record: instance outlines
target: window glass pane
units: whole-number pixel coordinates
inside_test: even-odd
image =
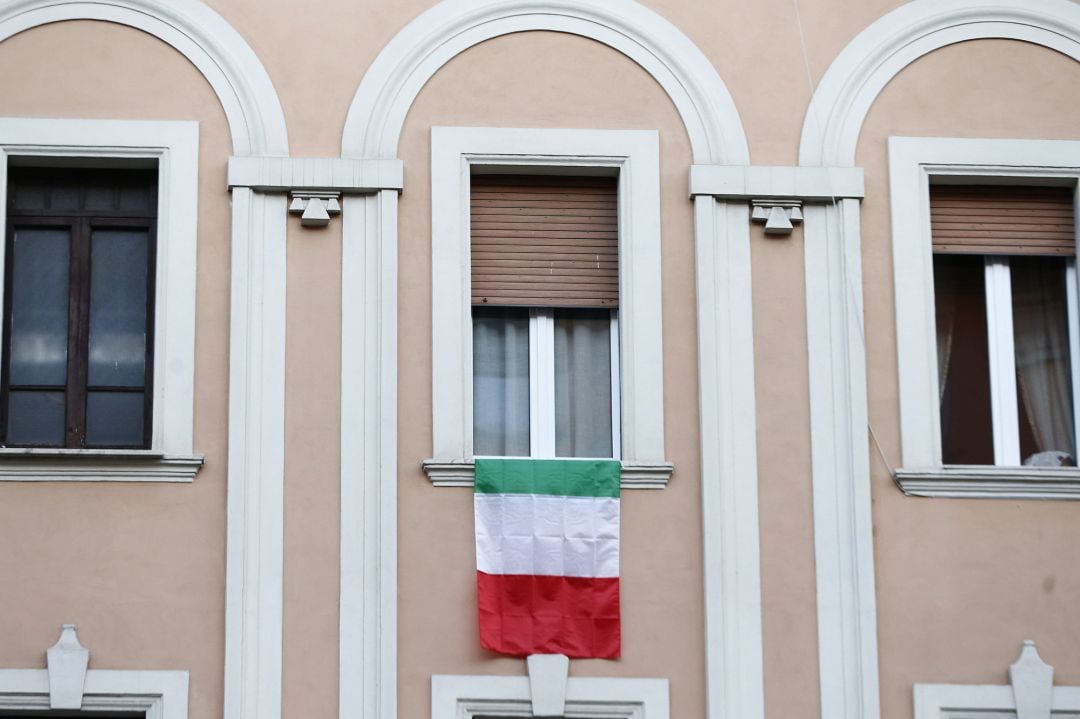
[[[986,312],[984,257],[977,255],[934,255],[934,268],[936,316],[942,445],[943,464],[994,464]]]
[[[120,210],[136,215],[146,215],[153,214],[155,210],[152,203],[153,195],[150,184],[142,184],[144,185],[124,186],[120,188],[118,206]]]
[[[142,446],[144,442],[144,424],[143,420],[144,394],[140,392],[112,392],[90,391],[87,396],[87,422],[86,445],[90,447],[129,446]]]
[[[49,209],[70,211],[80,209],[80,187],[68,185],[64,185],[56,185],[49,190]]]
[[[560,457],[612,457],[611,395],[610,312],[605,310],[560,310],[555,312],[555,425],[556,455]]]
[[[10,350],[10,383],[14,385],[64,385],[66,380],[69,291],[69,255],[70,231],[65,229],[22,227],[15,229],[12,272]]]
[[[88,210],[112,210],[116,208],[116,199],[117,189],[110,185],[106,186],[91,186],[86,188],[85,201],[85,208]]]
[[[1066,291],[1066,259],[1056,257],[1012,257],[1010,261],[1012,288],[1014,337],[1022,462],[1026,465],[1051,466],[1076,466]]]
[[[8,416],[6,440],[9,445],[36,445],[63,446],[65,438],[65,396],[63,391],[28,391],[12,390],[9,394]]]
[[[147,270],[149,237],[147,230],[96,230],[92,235],[91,258],[89,360],[88,382],[92,386],[140,387],[144,386],[147,334]]]
[[[529,325],[528,310],[513,308],[474,308],[473,313],[473,388],[474,454],[484,456],[528,456],[530,452],[529,403]]]
[[[12,183],[14,190],[13,195],[12,208],[16,210],[40,210],[45,209],[46,203],[46,191],[44,187],[19,182],[13,177],[8,179]]]

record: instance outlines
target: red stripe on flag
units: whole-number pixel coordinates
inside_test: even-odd
[[[586,578],[526,575],[493,575],[478,571],[478,602],[481,645],[486,649],[515,656],[526,656],[532,654],[564,654],[570,657],[614,659],[620,657],[619,578]]]

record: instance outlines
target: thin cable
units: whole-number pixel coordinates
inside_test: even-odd
[[[809,95],[808,112],[817,128],[823,132],[824,128],[820,121],[815,96],[813,79],[809,61],[807,46],[798,0],[792,0]],[[889,461],[879,441],[868,415],[867,420],[868,432],[877,453],[894,483],[902,491],[893,466]],[[845,252],[841,257],[841,262],[844,267],[844,274],[850,309],[856,314],[861,314],[857,311],[860,306],[858,293],[861,288],[857,288],[851,280],[851,273],[846,270],[847,257]],[[842,248],[846,247],[845,224],[842,219],[841,205],[833,192],[830,177],[829,181],[830,201],[835,211]],[[858,330],[865,358],[867,345],[864,323],[862,321],[854,323]],[[832,229],[827,224],[826,233]]]

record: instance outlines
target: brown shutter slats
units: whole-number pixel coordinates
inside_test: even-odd
[[[471,177],[471,247],[473,303],[507,306],[612,307],[618,306],[618,241],[617,180],[610,177],[577,177],[480,175]]]
[[[1041,255],[1075,256],[1075,225],[1073,188],[1065,187],[975,186],[933,185],[930,190],[931,226],[934,252],[956,254]]]

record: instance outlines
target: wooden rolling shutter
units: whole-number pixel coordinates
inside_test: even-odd
[[[934,253],[958,254],[1074,256],[1075,250],[1074,189],[1066,187],[967,186],[932,185],[930,189],[931,222]]]
[[[472,300],[475,305],[573,307],[616,307],[618,303],[618,242],[617,179],[612,177],[579,177],[479,175],[471,177],[471,234]]]

